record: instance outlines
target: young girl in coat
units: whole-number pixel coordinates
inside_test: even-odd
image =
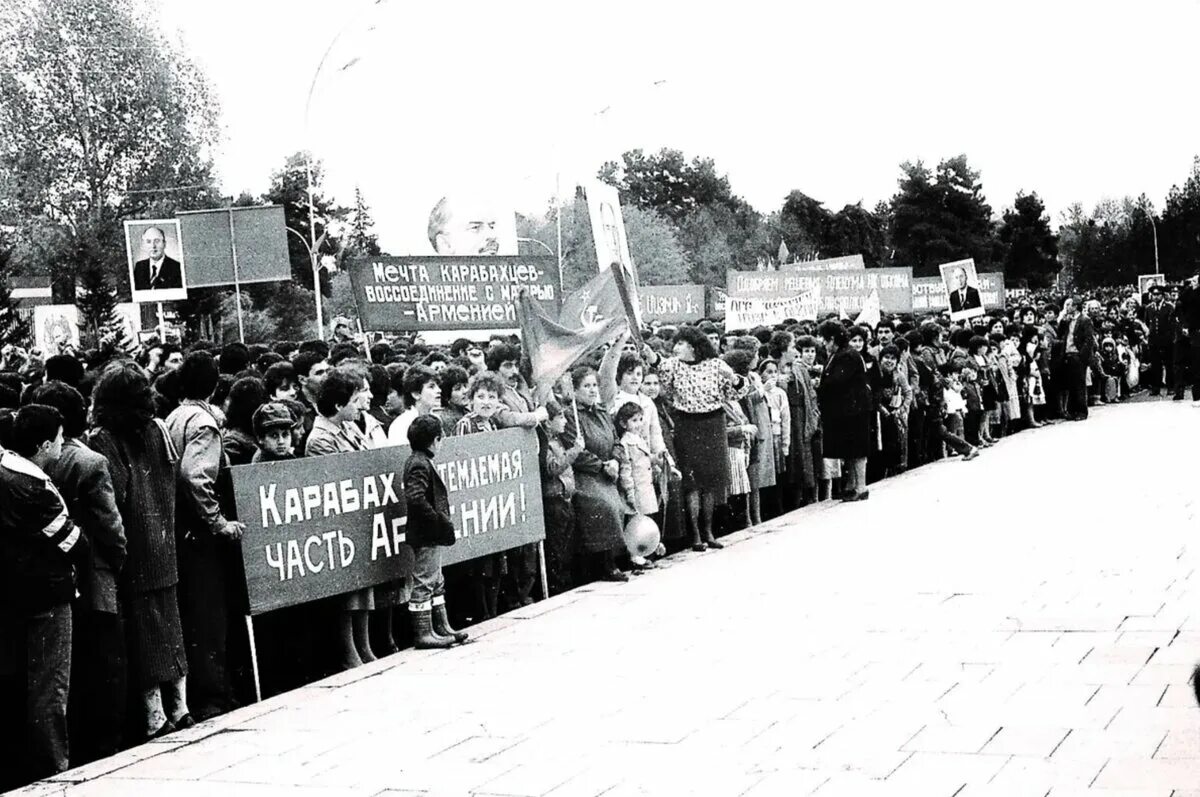
[[[618,464],[618,488],[632,514],[653,515],[658,512],[659,504],[654,488],[662,472],[660,462],[651,454],[649,445],[644,438],[646,422],[644,411],[636,402],[626,402],[618,411],[614,419],[614,424],[618,440],[613,452]],[[643,557],[631,557],[632,564],[639,568],[653,566]]]

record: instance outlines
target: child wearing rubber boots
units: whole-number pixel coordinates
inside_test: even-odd
[[[442,548],[455,543],[455,533],[450,516],[447,490],[433,463],[443,437],[440,420],[432,415],[418,415],[406,431],[411,453],[404,465],[403,484],[407,508],[406,539],[414,552],[413,586],[409,602],[409,611],[412,619],[415,644],[418,649],[443,648],[468,641],[468,634],[454,630],[449,624],[444,599],[445,583],[442,571]]]

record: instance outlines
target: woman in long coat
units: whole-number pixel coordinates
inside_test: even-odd
[[[93,415],[98,428],[89,439],[89,445],[108,459],[118,509],[126,532],[128,557],[121,575],[120,589],[128,652],[128,676],[131,692],[140,695],[141,716],[137,731],[147,738],[194,724],[186,702],[185,684],[187,662],[177,596],[178,574],[176,554],[175,516],[177,457],[164,426],[154,418],[154,402],[149,379],[137,365],[113,365],[104,371],[93,391]]]
[[[575,460],[573,467],[576,483],[574,500],[578,542],[584,553],[599,561],[604,580],[625,581],[629,578],[616,567],[616,552],[623,547],[624,515],[632,512],[621,497],[617,488],[618,464],[614,452],[617,440],[611,415],[601,402],[597,372],[589,366],[579,366],[572,373],[576,406],[567,411],[568,423],[564,439],[572,441],[582,434],[584,447]]]
[[[826,345],[830,358],[824,369],[818,391],[823,429],[824,455],[828,458],[846,460],[848,480],[844,501],[865,500],[869,495],[866,486],[866,464],[873,447],[872,424],[874,411],[872,395],[864,362],[860,354],[849,347],[849,333],[839,321],[829,320],[820,325],[820,334]]]

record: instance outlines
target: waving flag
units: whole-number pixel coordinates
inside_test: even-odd
[[[627,313],[613,269],[606,269],[565,300],[558,320],[551,318],[523,290],[517,305],[523,347],[530,361],[532,382],[541,387],[549,386],[590,352],[610,341],[628,324]]]

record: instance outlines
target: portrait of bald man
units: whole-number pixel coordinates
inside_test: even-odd
[[[145,228],[141,236],[141,253],[146,256],[136,261],[133,270],[133,291],[174,290],[183,288],[183,274],[180,262],[166,254],[167,238],[164,228],[156,225]]]
[[[951,312],[956,313],[983,307],[980,294],[976,287],[969,285],[968,273],[963,267],[953,269],[948,286]]]
[[[486,202],[458,196],[445,196],[438,201],[431,211],[428,222],[428,238],[435,252],[440,255],[464,255],[469,256],[518,254],[514,251],[503,251],[515,245],[515,218],[504,216]]]

